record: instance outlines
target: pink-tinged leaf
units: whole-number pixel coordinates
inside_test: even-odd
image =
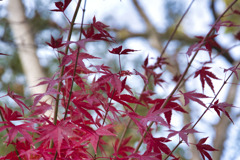
[[[180,90],[180,93],[184,96],[185,104],[184,104],[185,106],[189,104],[190,100],[194,101],[205,107],[207,106],[199,99],[202,98],[209,98],[209,97],[205,95],[200,93],[196,93],[195,90],[194,91],[190,91],[185,93],[182,93]]]
[[[39,102],[39,105],[35,106],[34,106],[30,109],[32,112],[31,116],[40,115],[46,113],[46,111],[51,110],[52,110],[52,106],[49,104],[45,102]]]
[[[23,116],[20,112],[16,111],[14,111],[10,108],[8,108],[5,104],[5,108],[4,109],[1,105],[0,108],[1,112],[5,121],[11,121],[20,120],[24,117]]]
[[[23,99],[25,98],[21,96],[16,94],[12,91],[11,92],[10,88],[8,88],[8,93],[5,95],[1,97],[0,98],[7,96],[8,96],[16,102],[21,109],[23,114],[24,114],[24,108],[27,108],[29,111],[29,109],[24,102],[23,102],[19,99]]]
[[[94,83],[93,84],[93,88],[98,88],[104,84],[106,84],[110,82],[110,83],[114,89],[115,90],[114,92],[116,93],[113,93],[119,95],[121,93],[122,89],[122,83],[119,78],[119,75],[118,74],[114,74],[110,72],[111,73],[103,73],[106,74],[102,76]]]
[[[67,120],[63,120],[59,122],[55,125],[50,121],[45,118],[47,125],[44,125],[40,127],[39,128],[41,132],[40,137],[33,143],[35,144],[39,142],[49,143],[52,139],[54,143],[54,144],[57,149],[57,151],[60,157],[60,151],[62,144],[63,140],[64,140],[68,141],[68,137],[71,136],[79,137],[73,132],[73,130],[75,127],[75,125],[71,123]]]
[[[204,138],[203,138],[197,143],[199,144],[195,144],[197,149],[198,149],[203,159],[204,160],[205,160],[205,156],[206,157],[210,160],[212,160],[211,156],[210,155],[207,151],[218,151],[218,150],[213,148],[212,146],[205,144],[204,144],[206,141],[208,137]]]
[[[115,90],[117,95],[119,95],[121,93],[122,85],[121,81],[120,80],[118,75],[117,74],[113,74],[110,80],[111,85],[113,86]]]
[[[94,15],[93,19],[93,23],[92,24],[95,29],[96,29],[101,33],[99,34],[95,34],[93,38],[94,39],[104,39],[104,40],[108,41],[107,37],[108,39],[109,37],[112,41],[113,39],[113,37],[104,29],[110,26],[108,26],[99,21],[96,21],[96,17]],[[105,36],[105,39],[104,38]]]
[[[147,83],[148,85],[148,80],[145,76],[134,69],[136,75],[139,75],[143,80],[146,86]]]
[[[44,93],[36,94],[32,95],[34,98],[33,106],[36,106],[44,96],[49,95],[54,98],[53,95],[56,94],[61,94],[53,88],[51,88]]]
[[[92,37],[94,34],[94,29],[92,23],[89,28],[88,26],[88,29],[84,30],[83,28],[82,32],[85,37],[85,38],[89,39],[87,38],[92,38]]]
[[[168,136],[168,138],[170,138],[178,134],[181,139],[188,145],[189,145],[188,140],[188,134],[197,133],[199,132],[194,129],[188,129],[188,127],[192,124],[190,123],[188,124],[187,124],[179,131],[173,130],[169,130],[167,131],[171,132]]]
[[[154,85],[160,85],[158,86],[162,87],[162,83],[163,83],[166,81],[161,78],[163,73],[165,72],[163,72],[158,74],[154,73],[153,75],[154,79]]]
[[[146,126],[149,121],[152,122],[156,122],[160,123],[161,127],[162,126],[170,127],[169,123],[168,123],[162,118],[160,114],[162,114],[162,113],[170,111],[172,109],[162,109],[156,110],[154,111],[155,108],[153,106],[148,112],[146,116],[143,118],[141,118],[140,123],[144,126]]]
[[[46,42],[46,45],[47,43],[50,47],[55,48],[59,48],[65,45],[62,43],[62,41],[63,37],[61,37],[55,40],[51,35],[51,43]]]
[[[156,156],[157,158],[162,159],[162,152],[173,157],[175,156],[172,153],[171,155],[171,150],[169,148],[165,143],[170,142],[168,141],[172,141],[168,139],[163,137],[155,138],[149,133],[148,133],[144,140],[144,144],[145,143],[147,144],[147,148],[146,152],[149,153],[151,153],[153,151],[155,153],[161,153],[160,155]]]
[[[128,153],[130,152],[131,154],[134,150],[134,148],[130,146],[127,145],[131,139],[133,137],[131,136],[127,138],[124,138],[122,142],[118,151],[117,153],[117,147],[119,143],[119,139],[116,140],[114,145],[114,149],[115,153],[112,155],[116,156],[120,155],[124,157],[128,156],[127,152]]]
[[[195,72],[195,74],[194,78],[198,77],[199,76],[200,76],[200,80],[202,85],[202,89],[204,90],[205,84],[206,81],[207,83],[214,93],[214,88],[211,78],[214,79],[219,80],[219,78],[215,76],[212,72],[208,71],[211,67],[202,67],[202,68]]]
[[[147,91],[145,91],[141,93],[140,97],[140,101],[143,102],[146,106],[150,105],[148,104],[153,101],[151,97],[151,95],[152,97],[155,93],[149,90]]]
[[[174,102],[177,98],[171,98],[171,99],[167,104],[164,109],[171,109],[168,111],[164,112],[164,115],[169,125],[170,126],[172,114],[172,110],[179,111],[177,112],[187,113],[178,103]],[[166,99],[155,99],[157,100],[152,100],[154,101],[150,102],[156,104],[154,108],[155,111],[161,109],[162,106],[165,100]]]
[[[50,11],[63,12],[64,12],[66,8],[67,8],[71,1],[72,0],[64,0],[64,5],[60,0],[59,2],[55,2],[55,6],[59,9],[54,9]]]
[[[240,68],[238,68],[235,66],[231,67],[227,69],[224,69],[224,73],[225,72],[229,71],[234,73],[237,78],[238,79],[239,79],[238,75],[237,70],[240,70]]]
[[[226,110],[226,108],[231,107],[236,107],[231,104],[225,103],[219,103],[217,99],[214,104],[212,104],[210,108],[213,108],[215,110],[219,117],[221,116],[221,112],[222,112],[230,119],[232,123],[234,123],[229,114]]]
[[[38,153],[36,149],[34,149],[24,150],[20,149],[21,154],[19,154],[20,157],[25,156],[27,160],[31,160],[34,158],[32,157],[37,157],[41,155],[39,154]]]
[[[108,125],[99,127],[96,131],[96,133],[100,136],[117,136],[108,130],[112,128],[115,126],[110,124]]]
[[[22,134],[23,137],[30,143],[32,143],[32,135],[29,134],[29,132],[37,133],[37,132],[34,128],[33,124],[31,123],[27,123],[25,122],[24,124],[16,125],[9,121],[2,121],[4,122],[0,122],[2,124],[3,124],[5,125],[0,127],[0,132],[6,129],[8,129],[8,133],[7,131],[8,137],[8,144],[9,144],[13,141],[17,134],[18,133]]]
[[[123,105],[124,106],[125,106],[132,111],[134,110],[130,107],[132,106],[130,106],[125,102],[121,99],[120,100],[119,96],[114,95],[116,94],[111,93],[107,95],[110,97],[108,98],[111,98],[117,102]]]
[[[154,68],[158,68],[158,67],[162,70],[163,65],[170,65],[168,61],[167,62],[168,58],[164,57],[158,57],[156,62],[154,66]]]
[[[97,148],[99,145],[97,144],[101,142],[100,136],[117,136],[110,131],[109,130],[113,127],[115,126],[110,124],[108,125],[99,127],[96,131],[97,132],[87,134],[87,136],[83,137],[83,139],[90,140],[90,142],[92,145],[95,152],[95,153],[97,152]]]
[[[198,43],[194,44],[189,47],[187,52],[186,53],[189,57],[193,54],[191,53],[199,50],[202,50],[201,45],[203,44],[201,43]]]
[[[142,116],[141,116],[134,112],[127,112],[127,114],[131,119],[137,126],[141,135],[143,135],[143,134],[146,130],[146,126],[145,126],[138,120],[140,120],[144,117]]]
[[[121,94],[120,96],[119,94],[119,99],[120,99],[129,103],[130,103],[138,104],[143,106],[145,105],[141,103],[138,99],[133,96],[125,94]]]
[[[214,38],[218,36],[217,34],[213,35],[212,35],[206,38],[205,37],[204,45],[207,50],[209,52],[209,56],[211,60],[211,58],[212,48],[221,49],[220,45],[216,42]],[[204,39],[204,37],[200,36],[196,36],[196,38],[200,39],[200,42],[198,43],[202,43]]]

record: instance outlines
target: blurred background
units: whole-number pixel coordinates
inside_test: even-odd
[[[59,12],[51,12],[50,10],[56,8],[53,0],[2,0],[0,3],[0,52],[10,56],[0,56],[0,96],[7,94],[8,87],[15,92],[20,95],[28,97],[39,92],[44,92],[44,87],[29,88],[29,86],[35,86],[40,77],[51,77],[56,71],[58,67],[57,53],[45,43],[50,42],[51,36],[58,38],[62,36],[65,41],[67,34],[66,30],[69,26],[69,24],[64,16]],[[191,2],[190,0],[97,0],[87,0],[84,24],[88,24],[92,22],[93,15],[98,20],[110,26],[109,29],[110,34],[116,39],[117,44],[111,44],[103,42],[87,43],[87,49],[89,53],[102,58],[101,62],[95,63],[103,63],[110,66],[117,72],[119,71],[118,60],[116,56],[108,54],[108,49],[121,45],[125,48],[140,50],[127,56],[122,56],[122,67],[125,70],[144,72],[141,66],[148,55],[151,64],[156,62],[157,58],[161,53],[176,25],[184,13]],[[192,6],[180,26],[164,55],[171,67],[163,68],[163,73],[161,77],[165,82],[160,85],[156,85],[152,82],[152,86],[158,97],[166,97],[174,86],[175,82],[171,80],[180,75],[186,67],[189,59],[186,55],[188,48],[199,40],[194,36],[205,36],[217,18],[232,1],[230,0],[195,0]],[[234,126],[225,115],[219,118],[215,112],[209,112],[196,128],[200,133],[188,136],[191,143],[196,143],[201,138],[209,136],[208,142],[215,148],[220,150],[212,155],[214,160],[224,160],[228,159],[235,160],[240,159],[240,131],[239,108],[229,108],[229,112],[235,124]],[[221,81],[214,81],[215,91],[217,91],[227,75],[223,72],[224,68],[229,68],[235,65],[240,59],[240,48],[239,43],[240,31],[239,27],[222,28],[219,31],[219,36],[214,40],[222,47],[213,50],[213,61],[208,65]],[[221,102],[225,101],[236,106],[240,103],[238,82],[237,78],[232,77],[231,82],[224,88],[219,97]],[[186,115],[176,114],[175,125],[180,128],[185,124],[196,121],[205,108],[195,103],[191,103],[185,109],[192,114]],[[188,76],[192,75],[204,62],[210,61],[208,52],[201,52],[198,56],[189,71]],[[186,147],[184,143],[177,152],[187,159],[200,160],[200,156],[196,149],[190,147],[188,152],[185,151]],[[198,79],[189,78],[187,84],[181,87],[181,91],[185,92],[195,90],[202,92],[200,80]],[[141,93],[142,89],[143,83],[140,79],[133,77],[128,80],[136,95]],[[80,10],[74,30],[72,40],[78,39],[82,12]],[[221,21],[231,21],[236,24],[240,25],[239,15],[232,15],[230,11]],[[69,19],[71,19],[78,0],[72,0],[65,13]],[[8,99],[2,98],[0,103],[3,107],[6,102],[13,107],[17,105],[13,103]],[[213,98],[214,94],[208,86],[207,85],[203,93]],[[240,11],[240,1],[232,9]],[[155,136],[162,136],[160,130]],[[26,103],[31,104],[31,99],[29,98]],[[4,154],[4,150],[0,149],[0,154]],[[203,101],[210,104],[210,101]]]

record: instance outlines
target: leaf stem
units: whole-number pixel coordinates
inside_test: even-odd
[[[181,15],[181,18],[174,29],[174,30],[171,35],[169,39],[168,40],[168,41],[162,51],[161,54],[160,58],[162,58],[162,57],[164,54],[169,44],[173,38],[182,21],[190,9],[192,5],[195,0],[192,0],[192,1],[189,5],[187,9],[183,15],[182,17]]]

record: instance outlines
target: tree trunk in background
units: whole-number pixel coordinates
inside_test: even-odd
[[[30,94],[33,95],[38,93],[42,93],[46,92],[46,86],[42,85],[40,86],[32,87],[39,83],[39,79],[45,76],[41,66],[40,65],[39,60],[36,54],[36,47],[31,29],[26,18],[25,13],[24,7],[21,0],[9,0],[8,7],[8,19],[13,35],[18,51],[18,53],[21,63],[23,71],[25,75],[27,84],[30,88]],[[51,97],[49,96],[45,96],[41,101],[45,101]]]

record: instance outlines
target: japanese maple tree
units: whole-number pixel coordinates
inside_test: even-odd
[[[170,80],[163,79],[164,67],[171,66],[167,58],[157,56],[155,64],[150,64],[148,55],[142,65],[143,73],[137,70],[123,70],[121,58],[130,54],[136,54],[138,49],[126,48],[122,45],[110,48],[106,54],[118,55],[119,71],[115,72],[108,66],[104,64],[100,65],[90,63],[92,59],[101,61],[100,57],[88,53],[86,44],[102,41],[112,44],[117,43],[108,30],[109,26],[101,22],[94,16],[90,24],[83,25],[85,9],[84,7],[79,39],[74,41],[69,38],[65,40],[63,34],[60,38],[51,36],[51,42],[45,43],[59,55],[59,70],[50,78],[42,78],[40,83],[35,85],[48,85],[45,93],[33,95],[33,105],[27,106],[24,102],[24,97],[19,96],[9,89],[6,95],[2,96],[11,98],[19,107],[21,111],[15,111],[8,105],[0,106],[1,125],[0,132],[5,131],[5,144],[14,146],[14,151],[8,153],[0,159],[25,160],[41,159],[46,160],[60,160],[107,159],[126,160],[130,159],[149,160],[166,159],[170,158],[175,160],[182,159],[173,152],[184,142],[187,146],[194,145],[199,152],[203,159],[207,158],[211,160],[210,152],[218,150],[206,143],[207,138],[201,138],[197,144],[193,144],[188,138],[189,134],[205,133],[194,128],[209,110],[216,112],[219,117],[226,115],[233,124],[233,120],[226,109],[234,105],[216,100],[231,76],[238,76],[239,65],[223,70],[231,74],[223,81],[205,64],[193,72],[190,76],[200,82],[203,92],[207,84],[214,93],[214,97],[208,96],[195,90],[184,93],[180,88],[181,83],[187,83],[190,78],[186,78],[189,70],[200,50],[209,53],[211,63],[214,58],[212,54],[212,48],[220,48],[215,39],[218,35],[219,27],[233,27],[238,25],[226,21],[221,23],[221,19],[225,14],[238,0],[234,0],[219,17],[205,36],[196,36],[200,41],[188,48],[185,57],[190,58],[188,65],[182,73],[174,78],[175,87],[171,89],[167,97],[156,97],[150,86],[152,83],[161,87]],[[191,102],[196,102],[206,109],[196,122],[191,122],[183,127],[173,124],[174,113],[189,114],[186,109]],[[56,8],[51,10],[65,16],[71,27],[67,35],[72,35],[72,28],[75,24],[75,16],[71,21],[64,12],[72,1],[65,0],[54,3]],[[142,91],[139,95],[135,94],[128,80],[132,76],[138,76],[144,84]],[[224,82],[218,91],[214,86],[214,80]],[[53,103],[40,100],[47,95],[53,97]],[[153,133],[161,127],[167,134],[159,135]],[[169,144],[173,141],[176,136],[178,140],[174,148]],[[136,110],[143,107],[146,112],[142,115]],[[50,116],[44,113],[53,109],[54,115]],[[127,136],[127,132],[131,130],[137,136]],[[210,104],[205,103],[202,99],[213,99]],[[81,0],[79,1],[74,12],[78,12]],[[122,125],[124,126],[123,132],[117,128]],[[239,11],[235,10],[231,14],[239,14]],[[109,153],[106,146],[113,148]],[[7,56],[3,52],[0,56]],[[184,104],[180,99],[184,98]],[[174,130],[175,127],[182,128]],[[130,143],[133,140],[136,144]]]

